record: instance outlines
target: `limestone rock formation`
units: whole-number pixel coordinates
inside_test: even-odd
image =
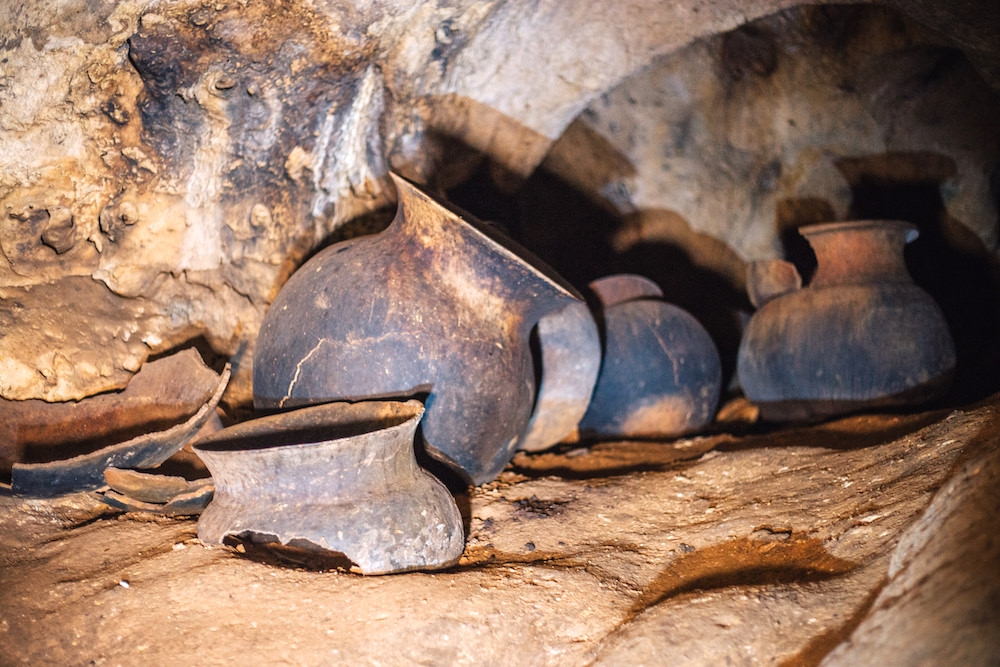
[[[464,180],[480,154],[515,178],[530,175],[573,120],[599,96],[611,102],[652,76],[661,80],[636,100],[639,107],[693,95],[708,105],[725,90],[732,102],[717,105],[720,113],[750,94],[782,93],[787,105],[805,94],[810,101],[772,125],[751,105],[719,154],[705,132],[726,127],[720,115],[678,139],[700,156],[684,162],[687,180],[638,154],[628,156],[642,173],[627,189],[633,206],[671,208],[748,259],[775,252],[773,227],[761,224],[781,196],[810,197],[823,182],[836,209],[845,206],[844,184],[823,156],[861,138],[863,151],[920,149],[921,140],[941,142],[966,117],[926,122],[916,134],[857,106],[880,90],[877,73],[849,69],[867,63],[861,56],[820,70],[812,81],[801,71],[829,61],[828,47],[808,47],[798,69],[787,66],[792,51],[806,45],[795,36],[775,48],[762,33],[784,30],[781,17],[726,39],[727,74],[713,74],[704,42],[642,75],[643,69],[697,39],[736,28],[754,19],[801,3],[791,0],[743,0],[673,5],[644,0],[590,3],[571,8],[556,2],[375,3],[225,2],[126,0],[96,5],[78,0],[6,4],[0,11],[0,153],[0,283],[4,337],[0,342],[0,396],[10,399],[72,400],[123,386],[146,357],[200,337],[223,356],[239,353],[230,401],[247,400],[250,352],[261,314],[285,278],[315,247],[336,237],[347,224],[377,228],[379,212],[392,207],[387,169],[443,189]],[[965,52],[988,81],[997,82],[995,7],[928,1],[899,7],[932,25]],[[995,241],[995,224],[975,210],[986,194],[982,160],[990,139],[975,125],[967,133],[984,141],[954,157],[959,179],[945,183],[949,210],[988,244]],[[855,112],[870,121],[858,132],[826,141],[848,121],[826,121],[792,128],[788,123],[832,100],[837,117]],[[720,179],[729,184],[751,183],[732,199],[713,200]],[[754,211],[728,211],[718,204],[741,205],[761,191],[771,192]],[[861,86],[862,95],[826,93],[830,85]],[[895,76],[918,76],[934,63],[919,66]],[[908,27],[895,46],[915,44]],[[892,100],[874,99],[884,117]],[[899,98],[906,81],[889,89]],[[59,318],[42,315],[59,307]]]

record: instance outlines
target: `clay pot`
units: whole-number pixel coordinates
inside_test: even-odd
[[[603,360],[590,405],[579,426],[581,436],[596,438],[671,438],[699,430],[712,421],[721,391],[721,364],[717,350],[710,336],[697,320],[684,310],[663,301],[660,288],[646,278],[623,274],[600,279],[590,286],[601,302],[601,310],[598,319],[603,329]]]
[[[198,521],[198,538],[208,543],[222,543],[227,536],[257,536],[300,547],[343,553],[366,575],[446,567],[457,562],[464,548],[463,522],[454,500],[442,483],[418,466],[414,454],[414,435],[424,408],[418,401],[399,402],[373,401],[358,403],[333,403],[276,414],[234,425],[199,441],[193,448],[212,474],[216,494]]]
[[[907,271],[903,255],[904,245],[917,237],[917,228],[901,221],[868,220],[810,225],[799,230],[815,251],[819,265],[809,285],[769,300],[752,316],[739,347],[738,376],[748,398],[760,407],[762,418],[778,421],[815,419],[872,407],[917,404],[946,393],[955,367],[954,345],[941,310],[928,294],[914,284]]]
[[[384,233],[330,246],[305,263],[283,287],[264,318],[254,358],[254,396],[258,408],[285,408],[317,402],[426,395],[427,412],[421,430],[430,454],[454,467],[476,485],[493,479],[511,458],[527,428],[535,399],[535,376],[528,336],[542,316],[583,300],[575,290],[498,232],[420,191],[413,183],[394,175],[400,204],[394,221]]]

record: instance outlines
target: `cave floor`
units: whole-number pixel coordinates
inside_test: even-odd
[[[975,405],[910,414],[868,413],[816,425],[767,429],[748,425],[669,443],[612,442],[517,457],[499,479],[458,497],[467,523],[467,547],[459,565],[446,571],[365,577],[304,552],[267,550],[241,544],[208,548],[196,538],[196,518],[167,518],[112,510],[87,493],[48,501],[0,496],[0,664],[116,665],[223,664],[481,665],[682,664],[997,664],[1000,660],[1000,411],[999,394]]]

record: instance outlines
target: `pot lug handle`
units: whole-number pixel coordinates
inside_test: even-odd
[[[790,262],[778,259],[749,262],[747,269],[746,279],[748,296],[754,307],[759,309],[767,302],[785,294],[801,289],[802,285],[802,279],[795,266]]]

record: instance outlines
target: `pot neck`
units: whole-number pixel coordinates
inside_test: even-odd
[[[388,232],[406,236],[425,257],[424,264],[431,267],[440,281],[436,287],[453,293],[454,297],[484,315],[493,312],[500,304],[515,305],[513,310],[520,314],[524,326],[530,328],[546,313],[563,307],[573,301],[583,301],[582,296],[549,267],[500,231],[447,203],[430,196],[408,180],[392,174],[399,196],[399,208]]]
[[[903,252],[905,245],[919,236],[917,228],[910,223],[890,220],[864,220],[811,225],[800,229],[800,234],[806,238],[816,255],[818,263],[817,269],[810,283],[811,288],[834,285],[896,282],[913,282],[906,268]]]
[[[251,450],[201,452],[213,476],[218,490],[237,496],[248,495],[261,498],[282,499],[291,498],[322,500],[326,502],[368,494],[389,492],[393,486],[404,485],[419,473],[412,449],[416,424],[414,420],[378,431],[339,439]]]

